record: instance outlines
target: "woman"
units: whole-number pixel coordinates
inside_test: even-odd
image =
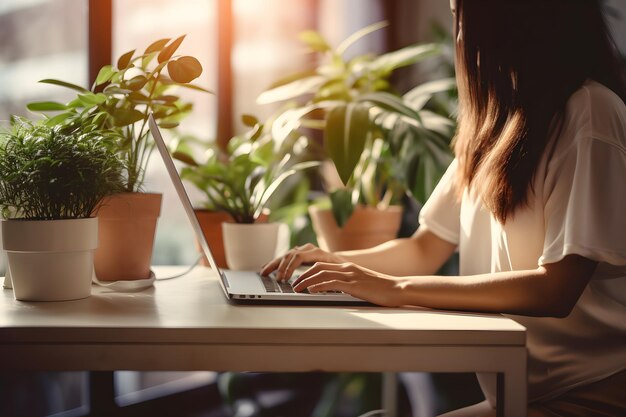
[[[420,214],[421,227],[411,239],[398,239],[367,250],[329,254],[311,245],[296,248],[264,267],[263,274],[274,270],[284,280],[302,263],[315,263],[296,281],[295,289],[317,291],[339,290],[383,306],[415,305],[433,308],[509,314],[528,329],[530,415],[626,415],[624,394],[626,358],[626,93],[618,58],[597,0],[457,0],[452,2],[457,38],[457,78],[460,96],[459,128],[453,145],[456,157]],[[460,277],[432,276],[458,247],[460,255]],[[487,398],[493,404],[494,386],[485,378],[478,376]]]

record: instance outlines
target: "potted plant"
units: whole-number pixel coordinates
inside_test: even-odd
[[[268,218],[268,208],[272,199],[285,181],[298,172],[308,168],[318,166],[317,162],[297,162],[297,153],[293,154],[277,148],[270,133],[265,131],[265,126],[252,116],[246,115],[242,119],[251,129],[247,133],[232,138],[229,143],[227,152],[223,152],[213,145],[207,145],[203,160],[197,160],[190,145],[194,140],[179,140],[172,147],[173,156],[188,165],[181,170],[181,177],[195,185],[205,196],[205,207],[214,212],[223,213],[227,215],[220,225],[222,230],[226,264],[230,269],[241,270],[256,270],[275,257],[277,253],[288,248],[289,241],[287,225],[277,222],[259,222],[263,217]],[[290,143],[297,149],[305,149],[308,143],[307,138],[299,137],[294,140],[299,143]],[[219,247],[219,233],[206,233],[218,242],[210,247]]]
[[[142,192],[146,168],[154,147],[147,124],[148,116],[151,112],[161,128],[174,128],[192,109],[192,104],[181,101],[171,90],[175,87],[183,87],[203,91],[208,91],[191,83],[202,73],[202,67],[195,57],[174,55],[185,37],[161,39],[151,44],[141,54],[133,50],[120,56],[115,65],[107,65],[101,68],[93,85],[89,89],[59,80],[47,79],[40,82],[69,88],[78,91],[77,97],[68,103],[46,102],[29,103],[28,108],[33,111],[59,112],[45,121],[49,125],[74,123],[78,120],[86,129],[109,130],[117,132],[115,146],[125,168],[125,186],[123,192],[110,197],[102,202],[99,209],[100,229],[100,245],[95,257],[96,275],[101,280],[127,280],[148,278],[157,219],[160,213],[161,195]]]
[[[13,117],[11,130],[2,133],[0,137],[0,207],[3,216],[2,225],[3,246],[6,251],[16,299],[28,301],[54,301],[84,298],[90,295],[94,251],[97,246],[98,220],[92,216],[97,205],[103,197],[120,191],[123,186],[122,165],[112,148],[111,138],[104,132],[83,132],[79,126],[49,127]]]
[[[346,50],[359,39],[385,26],[385,22],[372,25],[358,31],[334,48],[317,32],[304,32],[300,37],[312,51],[323,55],[320,64],[311,72],[290,76],[278,82],[258,97],[259,104],[283,101],[296,101],[297,105],[288,109],[275,121],[275,136],[279,140],[299,128],[317,129],[323,132],[323,146],[336,171],[339,180],[331,186],[330,203],[321,208],[312,205],[311,215],[320,246],[331,251],[369,247],[395,237],[400,224],[402,209],[395,205],[407,191],[419,202],[424,202],[452,159],[448,143],[456,127],[452,119],[428,110],[424,107],[435,94],[453,89],[455,85],[454,79],[445,79],[423,84],[402,96],[392,90],[389,79],[396,69],[410,65],[440,53],[441,47],[437,44],[414,45],[382,55],[362,55],[349,59],[344,58]]]

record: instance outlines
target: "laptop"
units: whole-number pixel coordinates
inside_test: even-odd
[[[189,198],[167,147],[152,114],[149,114],[149,128],[166,168],[193,229],[194,234],[200,245],[213,270],[217,272],[220,279],[221,287],[226,297],[231,301],[256,303],[271,302],[322,303],[355,304],[364,303],[364,301],[341,292],[311,293],[296,293],[291,286],[292,279],[288,281],[279,281],[270,276],[262,276],[256,271],[237,271],[218,268],[195,214]]]

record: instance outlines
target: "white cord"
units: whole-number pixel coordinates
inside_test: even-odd
[[[198,264],[203,256],[199,256],[184,272],[172,276],[164,277],[158,277],[157,276],[156,281],[161,281],[173,279],[182,277],[186,275],[192,271]]]
[[[373,410],[365,413],[357,417],[373,417],[378,415],[382,417],[384,417],[388,414],[387,413],[385,409],[381,409],[377,410]]]

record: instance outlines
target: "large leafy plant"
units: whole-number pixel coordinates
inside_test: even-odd
[[[117,132],[116,146],[118,153],[125,164],[125,190],[129,192],[140,191],[144,180],[145,170],[154,147],[147,124],[148,116],[151,112],[161,128],[174,128],[192,109],[192,103],[184,102],[171,91],[174,86],[209,92],[191,82],[202,74],[202,66],[195,57],[174,55],[185,37],[181,36],[175,39],[161,39],[151,44],[142,52],[138,53],[134,50],[125,53],[117,59],[116,64],[102,67],[90,89],[63,81],[52,79],[44,79],[39,82],[59,86],[78,91],[76,98],[65,104],[52,101],[36,102],[28,104],[29,110],[46,113],[48,126],[80,123],[88,130],[108,130]],[[57,113],[51,117],[50,112]]]
[[[103,197],[118,192],[123,189],[122,165],[112,148],[112,144],[106,132],[83,132],[78,126],[52,127],[33,123],[24,119],[13,117],[11,129],[0,134],[0,209],[4,218],[21,218],[33,220],[53,220],[71,218],[84,218],[92,216],[97,204]]]
[[[355,205],[364,204],[381,208],[396,201],[408,190],[420,203],[425,201],[452,159],[448,143],[455,129],[453,119],[425,109],[433,95],[454,89],[455,81],[451,78],[425,83],[402,95],[394,91],[389,80],[394,71],[440,54],[442,49],[440,43],[415,45],[377,56],[368,54],[345,59],[347,49],[363,37],[386,26],[384,22],[368,26],[356,32],[334,49],[318,32],[308,31],[299,35],[312,51],[320,54],[320,64],[312,71],[296,74],[279,81],[259,96],[257,101],[262,104],[284,101],[295,102],[277,119],[273,129],[276,139],[288,137],[293,131],[302,128],[320,129],[323,133],[323,145],[327,155],[331,159],[344,186],[331,193],[332,209],[338,224],[343,225],[350,216]]]
[[[294,142],[290,142],[292,149],[296,149],[296,153],[288,153],[277,148],[269,133],[265,131],[265,126],[252,116],[246,115],[242,120],[251,128],[245,134],[233,137],[229,142],[227,151],[223,152],[212,142],[202,142],[195,138],[188,136],[181,137],[172,145],[174,157],[186,164],[181,173],[181,177],[195,185],[205,196],[204,208],[216,211],[224,211],[230,214],[237,223],[254,223],[268,207],[282,184],[295,174],[305,169],[318,166],[318,162],[297,162],[295,154],[299,153],[298,149],[305,149],[309,141],[303,137],[296,138]],[[199,144],[206,148],[202,160],[195,157],[194,144]]]

